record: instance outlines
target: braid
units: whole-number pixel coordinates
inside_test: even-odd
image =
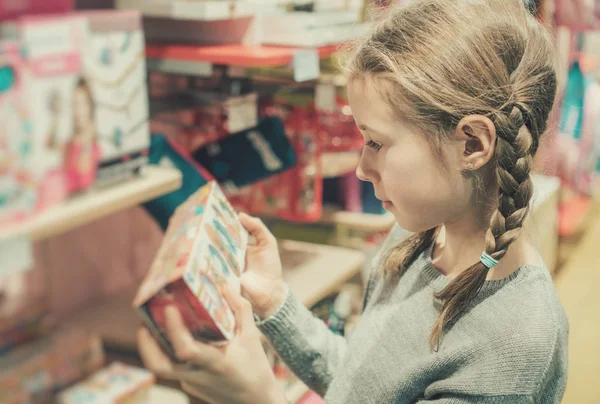
[[[485,251],[497,260],[503,259],[510,245],[520,234],[523,223],[529,211],[529,203],[533,193],[533,184],[529,175],[533,160],[532,153],[534,143],[532,134],[526,125],[521,108],[514,106],[508,117],[501,115],[496,117],[497,137],[497,158],[498,162],[496,178],[499,186],[498,201],[498,208],[492,215],[490,228],[486,234],[485,243]]]
[[[496,177],[498,184],[498,207],[491,217],[490,226],[485,239],[485,252],[498,261],[504,257],[509,247],[519,236],[529,209],[529,204],[533,191],[533,185],[529,174],[532,163],[532,154],[535,150],[535,143],[531,132],[525,122],[522,106],[514,106],[508,115],[500,113],[495,115],[495,125],[497,129],[497,147],[496,151],[497,161]],[[468,306],[479,292],[486,279],[489,269],[479,261],[458,275],[445,289],[436,295],[443,303],[442,311],[432,331],[430,342],[434,350],[438,349],[443,331],[463,313],[467,310]]]

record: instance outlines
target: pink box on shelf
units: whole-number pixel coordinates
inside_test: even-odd
[[[32,145],[32,167],[36,179],[41,185],[38,207],[42,209],[63,201],[68,194],[83,190],[91,186],[94,182],[100,153],[93,125],[93,109],[88,84],[82,76],[82,51],[88,40],[88,27],[86,18],[65,15],[49,17],[25,17],[13,22],[2,24],[1,28],[3,37],[18,40],[21,54],[26,62],[29,74],[24,84],[29,112],[32,117],[33,140]]]
[[[38,15],[45,14],[66,12],[73,9],[74,5],[73,0],[0,0],[0,20],[5,20],[17,18],[26,15]]]
[[[20,56],[18,44],[14,42],[0,43],[0,116],[2,120],[2,125],[0,129],[0,227],[18,222],[30,216],[35,210],[38,198],[37,185],[31,167],[33,162],[32,149],[33,138],[31,116],[25,95],[24,84],[27,77],[25,62]]]

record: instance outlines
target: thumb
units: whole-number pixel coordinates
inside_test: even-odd
[[[243,298],[240,294],[235,292],[228,284],[223,287],[223,294],[226,300],[233,312],[235,317],[237,332],[239,334],[243,333],[253,327],[255,327],[252,307],[249,301]]]

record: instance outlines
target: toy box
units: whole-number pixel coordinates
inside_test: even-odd
[[[262,44],[283,46],[314,47],[336,44],[355,39],[368,33],[372,26],[368,23],[361,23],[362,12],[361,8],[343,10],[314,12],[295,11],[284,13],[263,14],[256,18],[256,37],[258,42]]]
[[[139,0],[117,0],[116,4],[119,9],[139,9],[145,16],[162,17],[177,19],[198,20],[207,21],[224,20],[251,16],[255,14],[256,8],[248,2],[244,0],[205,0],[201,1],[173,0],[155,0],[151,1]]]
[[[235,290],[240,291],[239,277],[245,267],[245,254],[248,242],[248,234],[241,224],[235,212],[216,183],[211,181],[194,194],[176,210],[169,223],[163,242],[148,274],[139,288],[134,304],[149,329],[171,354],[172,351],[164,333],[164,308],[168,305],[177,305],[186,324],[196,339],[211,342],[223,342],[233,337],[235,324],[233,313],[221,294],[220,288],[225,284],[229,284]]]
[[[139,12],[131,11],[100,10],[80,13],[88,19],[90,30],[89,40],[83,55],[83,75],[86,80],[93,105],[96,136],[100,151],[100,161],[96,180],[99,184],[121,180],[147,164],[147,156],[150,140],[148,98],[146,80],[145,45]]]
[[[58,397],[58,404],[79,404],[83,403],[90,404],[120,404],[149,403],[149,392],[155,381],[153,374],[147,370],[115,362],[109,366],[96,372],[92,376],[61,393]]]
[[[82,50],[87,41],[88,27],[85,18],[62,16],[49,18],[24,18],[12,23],[2,24],[2,36],[19,40],[30,74],[25,84],[29,111],[32,118],[33,141],[32,148],[34,173],[42,186],[40,190],[40,205],[44,207],[59,202],[68,194],[86,189],[94,183],[100,152],[94,127],[93,108],[88,83],[82,76]]]
[[[27,106],[23,86],[23,82],[27,73],[25,69],[24,62],[20,56],[17,43],[13,42],[0,43],[0,117],[2,124],[0,131],[0,226],[20,221],[26,218],[35,211],[37,200],[37,188],[32,169],[32,146],[33,136],[30,115]]]
[[[44,338],[3,355],[0,359],[0,403],[19,404],[26,402],[38,403],[49,402],[53,393],[89,375],[101,367],[104,361],[104,355],[101,342],[99,338],[75,327],[65,327]],[[30,401],[21,401],[28,398]]]

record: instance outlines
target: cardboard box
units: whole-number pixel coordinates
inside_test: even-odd
[[[28,74],[24,82],[29,111],[33,121],[32,167],[36,178],[42,186],[40,192],[40,207],[45,207],[63,201],[67,193],[72,193],[86,189],[94,183],[100,153],[93,121],[93,107],[88,84],[82,76],[82,50],[88,41],[88,27],[86,19],[72,16],[54,16],[45,18],[39,17],[24,18],[11,23],[2,24],[2,37],[19,41],[20,49],[28,68]]]
[[[134,303],[147,327],[171,354],[173,353],[165,333],[164,308],[168,305],[177,305],[186,324],[196,339],[211,342],[223,342],[234,337],[235,321],[232,311],[221,294],[222,285],[228,284],[235,290],[240,291],[239,277],[245,267],[245,255],[248,242],[248,234],[241,224],[235,212],[216,183],[210,182],[194,194],[184,203],[180,205],[171,219],[162,244],[148,274],[140,287]]]
[[[243,0],[205,0],[201,1],[171,0],[155,0],[151,1],[139,0],[117,0],[116,4],[119,9],[139,9],[145,16],[160,17],[166,17],[176,19],[206,21],[225,20],[253,16],[256,12],[256,7],[249,3]]]
[[[153,374],[146,370],[116,362],[105,368],[98,371],[85,380],[62,392],[58,397],[58,404],[78,404],[82,403],[91,404],[122,404],[147,403],[149,399],[150,388],[155,384],[155,378]]]
[[[141,15],[138,11],[110,10],[100,10],[78,13],[88,21],[90,33],[83,55],[83,76],[87,82],[93,104],[96,135],[100,149],[100,159],[96,181],[100,184],[122,180],[146,165],[150,139],[148,95],[146,78],[145,40],[141,25]]]
[[[18,43],[14,42],[0,43],[0,72],[1,76],[0,85],[2,89],[0,93],[0,116],[2,120],[2,126],[0,130],[0,226],[11,224],[25,219],[34,213],[38,199],[37,186],[32,169],[32,154],[33,138],[31,116],[27,104],[23,82],[27,74],[25,63],[19,53]]]

